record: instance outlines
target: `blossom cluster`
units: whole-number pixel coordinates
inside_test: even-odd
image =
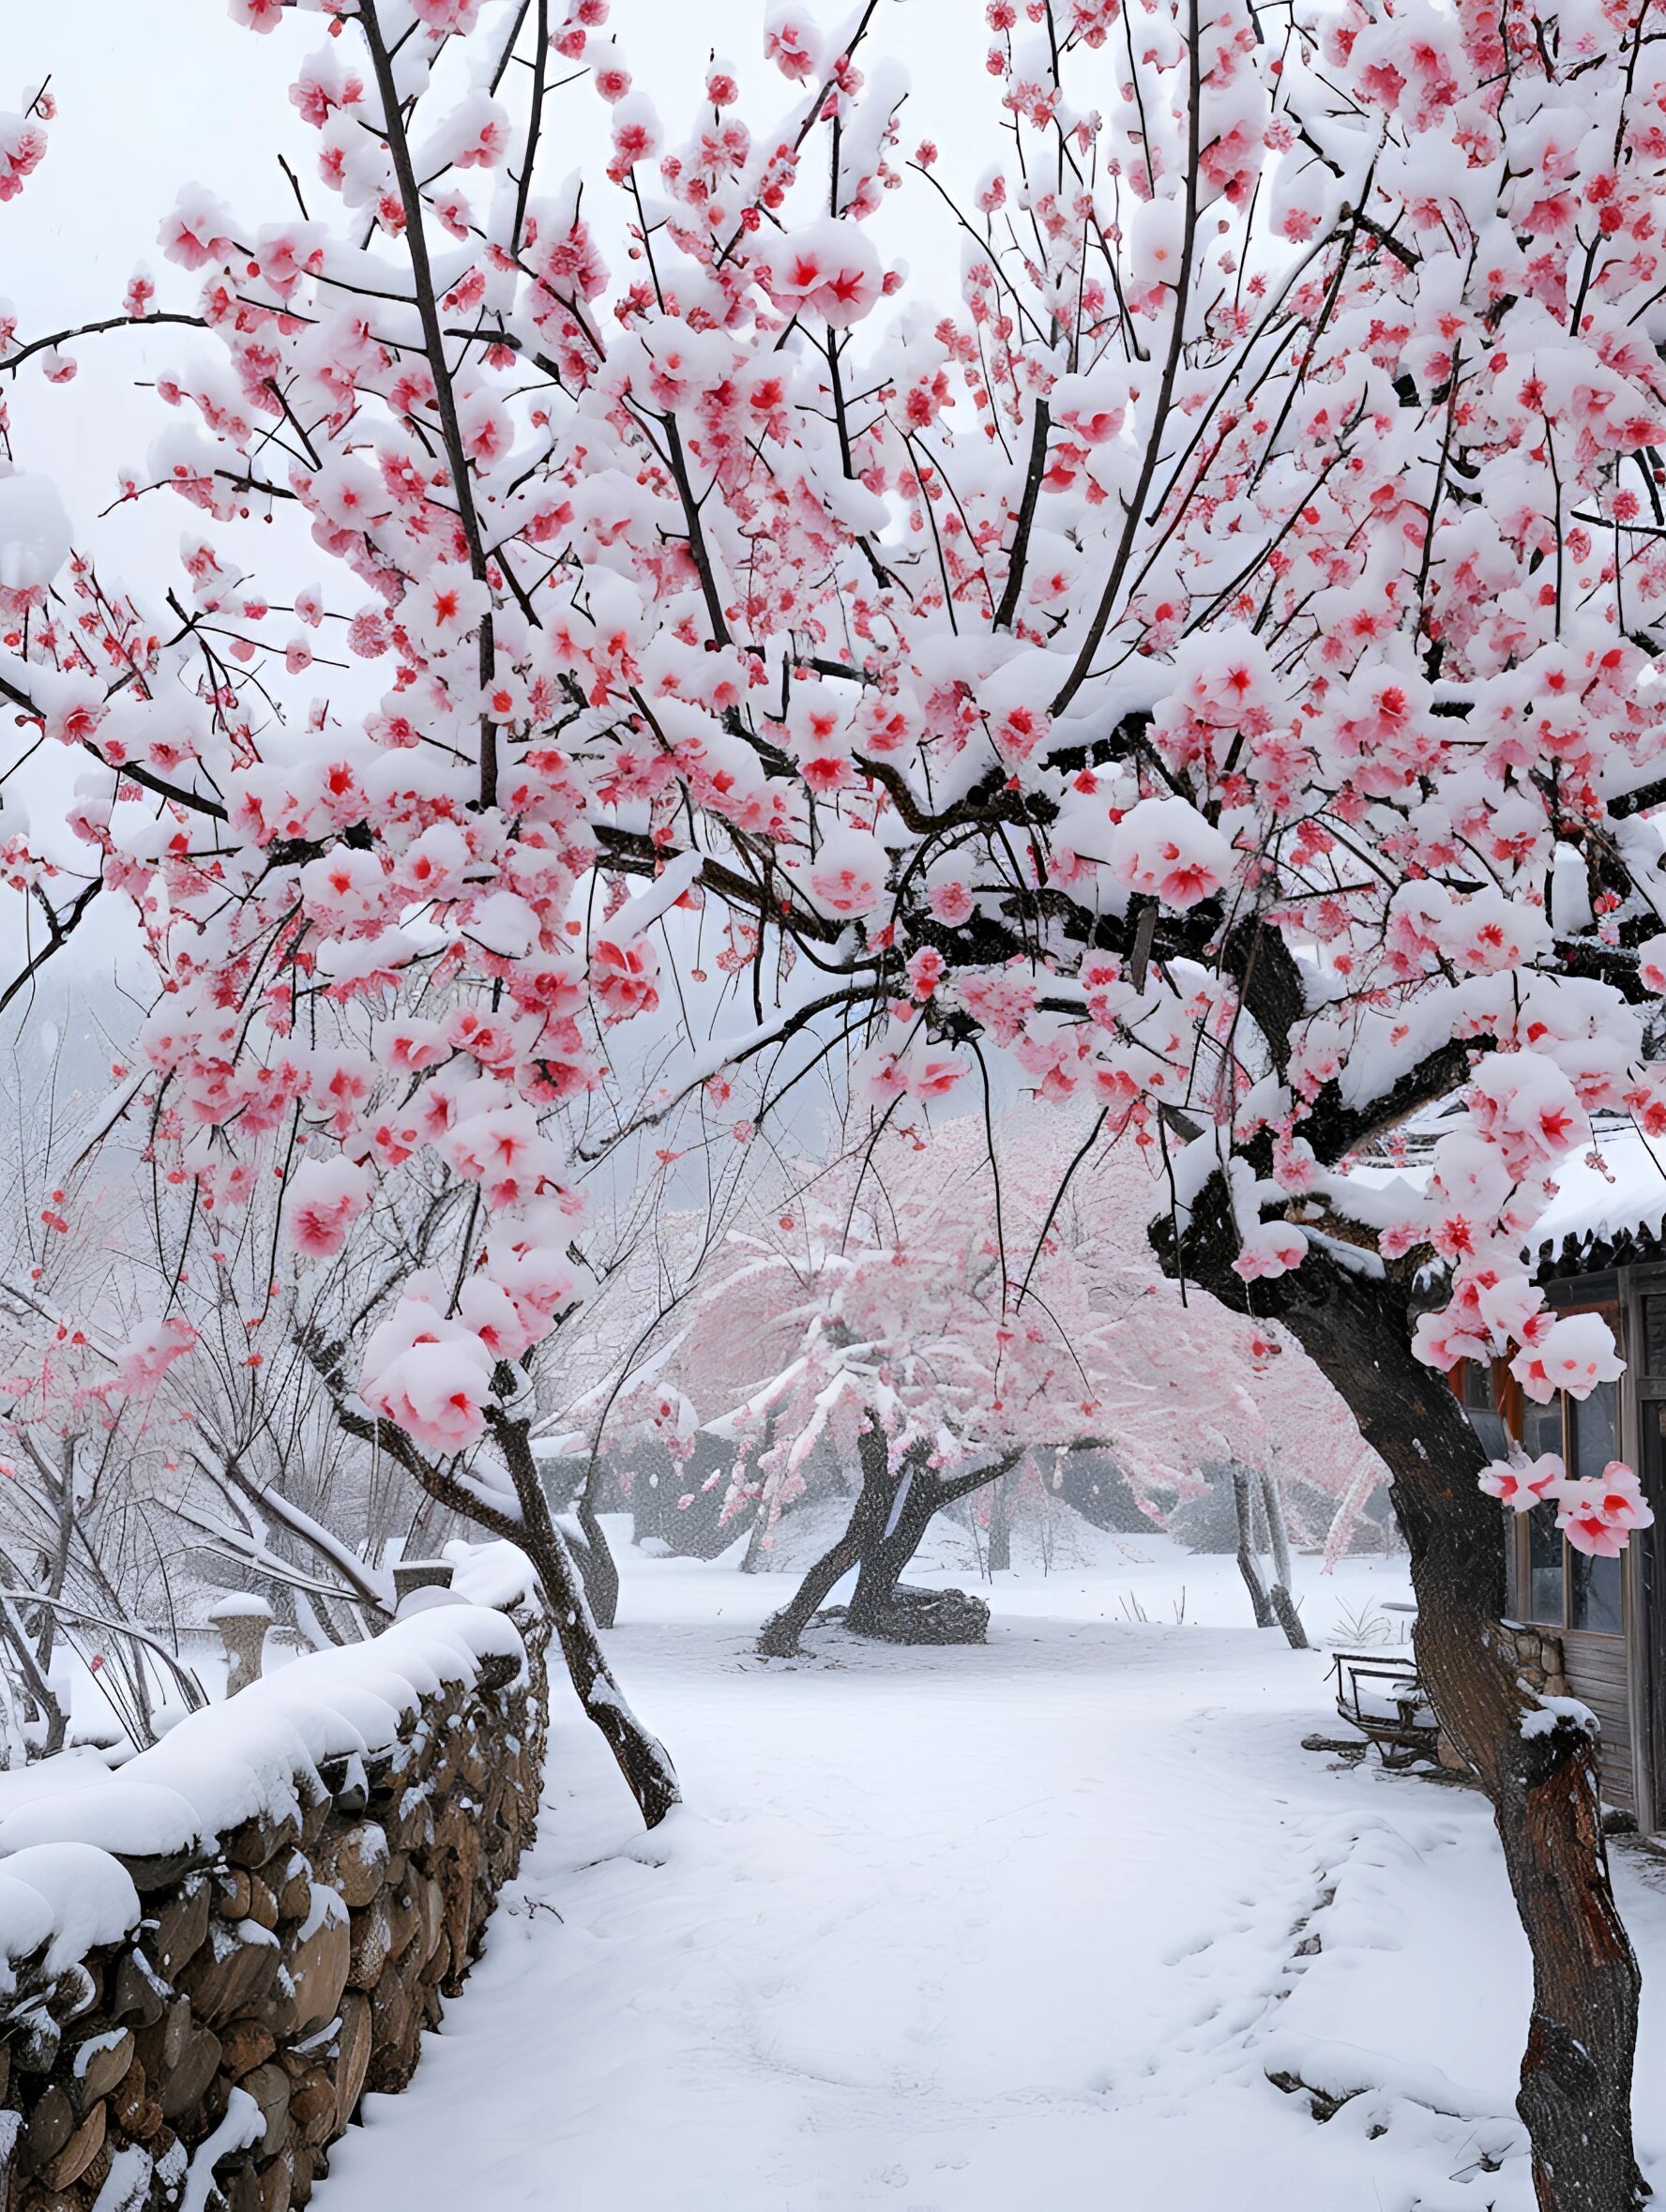
[[[1598,1477],[1569,1478],[1559,1455],[1548,1452],[1530,1459],[1522,1452],[1507,1461],[1491,1461],[1479,1478],[1482,1489],[1522,1514],[1543,1503],[1556,1506],[1556,1525],[1572,1547],[1590,1555],[1618,1556],[1632,1532],[1652,1525],[1655,1518],[1633,1470],[1623,1462],[1611,1461]]]

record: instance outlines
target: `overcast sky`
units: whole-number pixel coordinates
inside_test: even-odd
[[[160,260],[156,235],[182,184],[200,180],[251,226],[288,216],[294,205],[276,158],[286,153],[318,213],[336,206],[314,184],[317,140],[286,98],[297,64],[327,38],[321,16],[295,11],[273,35],[259,37],[232,23],[222,0],[62,0],[57,8],[8,9],[0,111],[49,76],[60,107],[45,160],[18,197],[0,207],[0,295],[13,303],[24,338],[118,312],[129,278],[142,262],[159,281],[159,306],[194,307],[197,280]],[[122,466],[143,468],[158,432],[178,420],[143,384],[209,341],[175,328],[123,330],[75,343],[76,380],[54,387],[29,371],[9,397],[17,462],[51,474],[68,503],[79,544],[92,544],[107,572],[137,584],[169,571],[193,514],[170,494],[158,494],[100,523]],[[762,57],[763,0],[615,0],[613,26],[627,62],[659,108],[670,140],[682,139],[692,122],[713,46],[742,77],[742,108],[759,135],[788,112],[795,93]],[[944,148],[946,173],[964,177],[990,166],[999,110],[982,60],[988,45],[980,0],[882,0],[865,53],[901,59],[915,86],[904,122],[904,151],[930,135]],[[930,191],[914,179],[882,211],[882,245],[889,261],[912,261],[918,274],[940,265],[946,305],[959,261]],[[552,184],[572,168],[598,176],[605,160],[608,111],[584,83],[556,95],[545,131]],[[847,12],[825,2],[814,11],[830,26]],[[487,0],[486,23],[511,1]],[[591,211],[618,197],[604,185]]]

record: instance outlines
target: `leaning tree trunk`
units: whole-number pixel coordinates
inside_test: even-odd
[[[1551,1716],[1523,1689],[1499,1627],[1506,1602],[1502,1512],[1476,1482],[1486,1456],[1450,1388],[1413,1355],[1408,1295],[1396,1281],[1350,1270],[1315,1250],[1297,1271],[1256,1289],[1257,1310],[1276,1312],[1336,1388],[1392,1475],[1392,1500],[1409,1548],[1416,1603],[1416,1664],[1441,1725],[1491,1798],[1509,1880],[1534,1962],[1534,1999],[1517,2106],[1529,2133],[1539,2212],[1635,2212],[1650,2193],[1635,2161],[1630,2100],[1641,1975],[1613,1898],[1601,1824],[1595,1739],[1567,1715]],[[1237,1244],[1223,1207],[1210,1221],[1206,1204],[1196,1211],[1187,1247],[1188,1272],[1242,1308],[1245,1295],[1227,1264]]]
[[[934,1516],[947,1506],[990,1483],[1002,1481],[1022,1457],[1015,1449],[984,1466],[945,1480],[925,1466],[925,1447],[905,1471],[906,1490],[893,1504],[881,1535],[864,1553],[848,1623],[855,1631],[871,1634],[892,1599],[901,1576],[914,1557]]]
[[[1260,1571],[1254,1538],[1253,1507],[1249,1470],[1234,1461],[1230,1475],[1233,1492],[1237,1538],[1236,1563],[1250,1597],[1257,1629],[1273,1626],[1274,1615]]]
[[[575,1516],[585,1541],[585,1552],[580,1563],[586,1595],[599,1629],[611,1629],[615,1626],[620,1586],[619,1570],[594,1504],[600,1462],[598,1454],[593,1454],[575,1504]]]
[[[663,1747],[637,1718],[624,1696],[605,1657],[579,1569],[550,1509],[531,1449],[526,1422],[503,1418],[492,1426],[514,1486],[523,1519],[516,1537],[538,1572],[550,1603],[559,1646],[583,1709],[606,1740],[648,1828],[656,1827],[682,1799],[674,1768]]]
[[[892,1599],[900,1578],[914,1556],[942,1500],[939,1483],[926,1464],[927,1450],[922,1445],[910,1452],[893,1491],[886,1521],[863,1550],[847,1623],[854,1632],[871,1635]]]
[[[810,1568],[789,1603],[766,1620],[760,1630],[758,1649],[765,1657],[792,1657],[797,1652],[800,1636],[834,1586],[884,1535],[898,1480],[889,1471],[887,1439],[876,1427],[858,1436],[858,1457],[863,1480],[846,1530],[833,1547]]]
[[[1267,1601],[1292,1649],[1303,1650],[1310,1647],[1294,1600],[1287,1528],[1276,1477],[1265,1468],[1257,1476],[1267,1526],[1274,1570]]]

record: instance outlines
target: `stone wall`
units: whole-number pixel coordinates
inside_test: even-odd
[[[499,1614],[468,1605],[430,1607],[365,1647],[297,1660],[228,1704],[194,1717],[102,1786],[37,1804],[0,1824],[0,1960],[11,1952],[0,1995],[0,2206],[9,2212],[272,2212],[305,2204],[365,2090],[401,2090],[416,2066],[419,2038],[462,1981],[496,1893],[531,1836],[538,1799],[544,1735],[543,1615],[524,1603],[518,1631]],[[178,1841],[173,1850],[98,1847],[170,1841],[165,1807],[145,1809],[144,1795],[190,1799],[189,1779],[250,1741],[255,1809],[232,1826]],[[18,1887],[48,1907],[46,1934],[9,1893]],[[288,1773],[272,1772],[273,1743],[289,1744]],[[226,1780],[214,1775],[194,1793],[214,1802]]]
[[[1511,1622],[1499,1625],[1498,1634],[1514,1660],[1518,1676],[1535,1694],[1564,1698],[1570,1696],[1561,1637],[1551,1629]]]

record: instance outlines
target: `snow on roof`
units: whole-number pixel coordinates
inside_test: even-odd
[[[1533,1237],[1541,1273],[1564,1274],[1666,1256],[1666,1145],[1652,1144],[1631,1123],[1598,1123],[1593,1148],[1602,1166],[1592,1166],[1584,1155],[1570,1159],[1557,1171],[1558,1192],[1536,1226]]]
[[[1557,1192],[1530,1234],[1535,1270],[1541,1279],[1563,1278],[1615,1265],[1666,1259],[1666,1143],[1650,1144],[1631,1122],[1598,1115],[1589,1152],[1571,1156],[1556,1170]],[[1390,1195],[1398,1183],[1410,1203],[1426,1189],[1431,1157],[1426,1146],[1398,1161],[1372,1156],[1349,1162],[1348,1185],[1375,1203],[1372,1210],[1360,1209],[1360,1219],[1374,1221],[1391,1213]],[[1600,1158],[1600,1166],[1590,1164],[1593,1152]]]

